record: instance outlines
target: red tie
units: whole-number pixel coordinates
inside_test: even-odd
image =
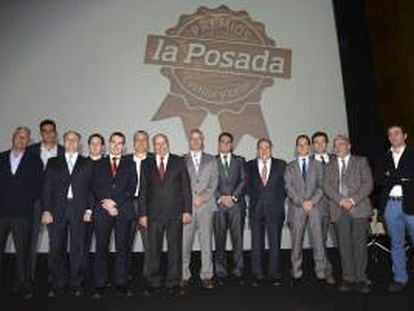
[[[164,157],[160,157],[159,173],[161,180],[163,181],[165,174],[166,170],[165,169],[164,161]]]
[[[112,160],[111,169],[113,177],[114,176],[116,175],[118,166],[117,165],[117,159],[118,159],[117,157],[113,157]]]

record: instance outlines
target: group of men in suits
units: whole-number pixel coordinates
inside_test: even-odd
[[[79,154],[81,135],[75,131],[68,131],[63,136],[64,146],[57,145],[56,123],[47,119],[39,125],[43,142],[29,146],[30,130],[25,127],[16,128],[12,138],[12,148],[0,155],[0,247],[4,252],[7,235],[11,232],[16,249],[16,285],[12,290],[26,298],[32,298],[39,236],[43,231],[41,224],[47,225],[49,237],[49,298],[60,296],[68,286],[73,295],[78,297],[84,294],[84,277],[93,234],[96,240],[93,264],[94,298],[102,297],[111,282],[108,271],[110,238],[113,232],[115,252],[113,282],[119,295],[127,297],[132,295],[130,254],[138,230],[146,256],[141,271],[147,282],[145,295],[157,297],[164,289],[175,296],[185,292],[192,278],[191,259],[194,242],[197,237],[202,255],[199,275],[202,288],[210,290],[231,280],[244,285],[243,233],[248,209],[252,241],[251,263],[252,285],[256,287],[268,282],[276,286],[282,284],[281,257],[281,234],[286,217],[291,234],[291,276],[294,284],[300,283],[303,277],[303,245],[305,233],[309,233],[313,254],[316,279],[333,286],[336,282],[326,250],[329,228],[333,222],[341,260],[342,276],[338,288],[342,292],[354,290],[363,293],[370,293],[370,282],[366,275],[369,222],[372,212],[370,197],[374,183],[369,164],[365,158],[353,155],[348,137],[338,134],[333,141],[333,154],[328,154],[328,136],[320,131],[311,136],[299,135],[296,140],[296,158],[290,163],[272,157],[272,141],[266,138],[257,140],[257,158],[246,162],[244,158],[233,153],[233,135],[224,131],[218,138],[218,154],[214,156],[204,152],[204,133],[196,128],[189,134],[189,152],[183,157],[171,154],[167,135],[157,133],[152,139],[154,153],[149,153],[149,136],[144,130],[137,131],[133,136],[134,153],[124,156],[126,137],[120,131],[110,134],[106,153],[104,137],[94,133],[88,138],[89,158]],[[401,125],[388,128],[388,136],[392,147],[381,162],[375,178],[382,187],[381,204],[391,239],[394,281],[389,287],[392,292],[404,290],[408,280],[404,248],[406,229],[414,240],[414,152],[404,145],[407,135]],[[233,261],[229,266],[226,250],[228,233],[231,239]],[[168,250],[166,269],[161,264],[165,236]],[[269,249],[268,266],[264,267],[266,235]],[[213,256],[213,238],[216,249]],[[288,213],[285,218],[285,202]]]

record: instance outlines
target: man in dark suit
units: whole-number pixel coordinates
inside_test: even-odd
[[[137,218],[132,201],[136,190],[137,180],[137,176],[134,162],[122,156],[125,146],[125,137],[123,133],[119,132],[113,132],[109,139],[109,155],[103,158],[95,163],[94,174],[92,185],[93,193],[96,201],[94,211],[94,221],[96,241],[96,253],[94,265],[95,281],[96,290],[94,296],[96,298],[101,298],[104,293],[104,289],[108,281],[108,248],[112,231],[114,228],[115,238],[115,283],[118,295],[125,296],[131,296],[132,292],[129,288],[128,279],[130,263],[130,245],[131,227]]]
[[[319,203],[322,231],[322,239],[325,247],[326,257],[325,271],[326,281],[328,285],[334,285],[336,281],[333,275],[333,271],[332,266],[328,257],[328,249],[327,245],[328,239],[328,234],[334,232],[331,230],[331,221],[329,211],[329,205],[332,203],[324,193]],[[328,153],[328,148],[329,140],[328,135],[324,132],[318,131],[313,134],[311,139],[312,141],[312,145],[313,153],[310,158],[317,161],[322,164],[323,178],[324,178],[325,171],[326,167],[330,162],[335,160],[335,155]],[[312,237],[310,242],[313,244]]]
[[[407,262],[405,246],[407,232],[414,245],[414,150],[407,147],[406,142],[407,134],[401,125],[395,125],[388,128],[388,137],[391,147],[389,151],[384,155],[376,173],[376,180],[381,189],[380,211],[384,214],[387,227],[391,240],[391,246],[392,268],[394,279],[388,288],[390,292],[399,292],[405,289],[408,281]]]
[[[142,165],[139,209],[140,224],[148,229],[148,269],[149,273],[148,280],[149,286],[145,293],[151,296],[159,294],[161,286],[165,283],[168,292],[174,295],[179,294],[179,287],[182,275],[183,228],[183,224],[191,223],[192,203],[192,194],[190,180],[186,165],[183,158],[170,153],[168,138],[165,134],[158,134],[153,137],[155,156],[151,158],[147,158]],[[167,274],[164,283],[161,272],[161,258],[164,233],[166,234],[168,251]]]
[[[286,196],[284,177],[286,162],[272,157],[272,142],[268,139],[263,138],[257,141],[257,149],[258,155],[257,159],[249,161],[247,165],[247,191],[249,198],[249,215],[251,227],[252,239],[252,270],[254,278],[252,286],[258,287],[268,276],[273,285],[279,285],[281,281],[281,273],[280,269],[281,257],[280,251],[281,236],[285,214],[284,204]],[[270,253],[268,264],[267,274],[263,271],[263,267],[265,250],[265,234],[267,231]]]
[[[32,154],[35,157],[42,161],[44,170],[46,169],[49,158],[57,157],[64,158],[64,147],[57,142],[58,138],[57,129],[55,121],[48,119],[41,122],[39,127],[42,140],[38,143],[36,143],[28,147],[28,152]],[[34,206],[31,239],[30,262],[30,274],[33,283],[35,277],[37,253],[39,245],[39,240],[43,240],[41,237],[46,227],[41,225],[42,208],[39,200]]]
[[[238,283],[243,283],[243,240],[242,227],[244,212],[243,212],[246,207],[245,199],[246,187],[246,164],[244,158],[232,153],[233,136],[230,133],[224,132],[219,135],[218,142],[219,155],[216,156],[219,172],[219,182],[216,193],[217,208],[214,214],[214,230],[216,250],[215,257],[215,273],[218,279],[219,284],[224,282],[228,275],[228,271],[226,261],[226,248],[227,232],[230,231],[233,249],[234,267],[232,273]]]
[[[30,276],[28,263],[30,246],[30,230],[34,204],[40,195],[40,188],[43,168],[41,161],[37,158],[32,156],[26,149],[30,139],[30,130],[25,127],[18,127],[13,135],[11,150],[4,152],[0,154],[0,264],[0,280],[2,280],[3,265],[2,259],[8,235],[11,231],[16,251],[16,274],[15,278],[16,282],[13,291],[20,294],[25,298],[32,298],[32,290],[30,286]]]
[[[141,168],[144,161],[148,158],[153,157],[153,153],[149,152],[149,136],[147,132],[143,130],[139,130],[134,133],[133,139],[134,153],[127,155],[126,157],[134,162],[136,169],[138,181],[133,201],[135,210],[138,215],[139,201],[139,194],[140,184]],[[140,225],[138,220],[137,226],[132,226],[131,235],[131,249],[133,248],[137,231],[137,227],[140,233],[142,245],[144,252],[144,263],[142,271],[142,275],[146,278],[148,277],[148,263],[147,258],[148,245],[147,228]]]
[[[373,187],[373,181],[371,171],[367,159],[362,157],[351,155],[351,145],[348,137],[344,135],[336,135],[334,142],[336,160],[330,162],[326,168],[323,187],[325,193],[332,202],[330,209],[331,220],[335,225],[337,236],[341,262],[342,272],[342,282],[338,289],[342,292],[347,292],[355,290],[361,293],[370,293],[369,281],[366,275],[366,271],[368,259],[367,248],[367,243],[369,228],[369,220],[372,215],[372,208],[370,197]]]
[[[74,296],[78,297],[83,295],[82,284],[84,273],[85,244],[87,223],[91,221],[92,208],[94,201],[92,196],[91,187],[93,172],[93,162],[78,154],[79,145],[81,137],[77,132],[69,131],[64,134],[65,153],[64,158],[56,157],[49,160],[46,171],[42,198],[42,223],[48,226],[49,238],[49,280],[51,286],[48,297],[53,298],[62,294],[65,287],[69,285]],[[68,234],[70,234],[70,242],[69,263],[66,262],[66,258],[68,242]]]

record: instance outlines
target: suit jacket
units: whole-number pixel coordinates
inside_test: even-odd
[[[330,217],[330,204],[332,204],[330,200],[326,195],[325,192],[323,196],[321,199],[318,204],[320,209],[321,215],[323,217]],[[322,173],[322,182],[321,184],[323,189],[323,183],[325,176],[326,167],[330,162],[335,161],[336,161],[336,155],[334,154],[329,154],[329,162],[324,165],[321,163],[323,175]],[[313,153],[310,157],[310,159],[314,160],[315,159],[315,155]]]
[[[104,199],[112,199],[117,205],[119,214],[116,216],[126,219],[131,219],[137,217],[133,205],[133,198],[135,193],[137,182],[137,176],[135,163],[131,160],[124,157],[121,157],[115,176],[112,175],[110,157],[108,156],[99,160],[94,163],[94,171],[92,185],[92,190],[95,201],[95,207],[94,212],[95,218],[108,215],[107,211],[103,209],[100,202]]]
[[[42,202],[42,210],[50,212],[56,221],[65,221],[65,216],[69,216],[67,209],[67,196],[70,184],[72,188],[73,200],[71,215],[74,219],[78,220],[82,219],[86,209],[93,209],[94,200],[92,193],[92,183],[94,163],[91,160],[80,155],[79,154],[73,169],[72,174],[70,174],[68,166],[65,157],[57,157],[49,159],[46,171],[43,189]]]
[[[381,187],[380,202],[380,211],[384,211],[389,197],[389,193],[395,185],[402,185],[403,197],[402,204],[404,212],[408,214],[414,214],[414,150],[407,147],[406,148],[401,156],[397,169],[395,167],[391,151],[388,151],[382,158],[375,175],[377,184]]]
[[[373,180],[370,167],[366,158],[357,156],[351,155],[348,164],[345,175],[345,182],[348,188],[348,197],[353,199],[356,205],[349,213],[353,218],[369,218],[372,214],[372,205],[369,197],[373,189]],[[345,211],[338,205],[342,197],[339,191],[339,168],[338,161],[334,160],[329,163],[326,168],[323,186],[325,193],[332,202],[330,206],[331,221],[336,222]]]
[[[246,172],[246,163],[244,158],[240,156],[232,154],[231,157],[229,171],[227,176],[226,176],[220,155],[216,155],[216,158],[219,171],[219,183],[216,192],[216,203],[219,199],[221,195],[229,195],[234,197],[236,201],[233,207],[245,208],[246,206],[245,198],[247,177]],[[220,203],[217,208],[222,208]]]
[[[201,196],[205,203],[197,209],[208,208],[214,210],[216,207],[215,192],[217,188],[218,182],[218,171],[217,162],[214,156],[203,152],[201,156],[198,174],[196,171],[193,160],[191,154],[186,154],[185,159],[186,165],[189,173],[191,184],[192,193],[193,197],[196,196]]]
[[[192,213],[192,200],[191,185],[189,176],[185,162],[183,158],[170,153],[166,167],[166,171],[163,181],[160,177],[155,157],[148,158],[142,162],[140,186],[139,207],[139,216],[148,216],[149,220],[156,221],[167,221],[171,219],[181,219],[183,213]]]
[[[30,216],[32,212],[34,202],[40,197],[41,189],[41,181],[43,173],[43,163],[37,158],[33,157],[27,150],[23,155],[15,175],[12,174],[10,164],[10,150],[9,150],[0,154],[0,217],[25,218]]]
[[[323,196],[322,183],[323,171],[322,164],[313,159],[309,158],[309,161],[305,180],[303,177],[300,165],[297,159],[289,163],[287,166],[285,174],[285,184],[288,197],[288,204],[290,213],[288,213],[288,219],[291,220],[292,210],[296,208],[302,208],[302,203],[306,200],[313,200],[316,204],[315,208],[321,209],[320,203]]]
[[[283,222],[285,213],[284,202],[285,204],[286,195],[284,177],[286,166],[286,162],[279,159],[271,158],[271,165],[268,180],[265,186],[263,185],[259,171],[257,159],[252,160],[247,163],[247,191],[249,198],[249,215],[251,219],[257,216],[265,216],[271,219],[278,220]]]
[[[29,146],[27,150],[34,156],[40,159],[41,159],[41,147],[42,143],[40,141],[39,143],[31,144],[33,145]],[[57,157],[64,158],[65,152],[64,148],[62,145],[58,144],[58,152]]]

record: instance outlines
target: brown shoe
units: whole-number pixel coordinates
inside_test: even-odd
[[[214,289],[214,284],[212,280],[213,279],[204,279],[206,280],[202,280],[202,288],[206,290],[210,290]]]

